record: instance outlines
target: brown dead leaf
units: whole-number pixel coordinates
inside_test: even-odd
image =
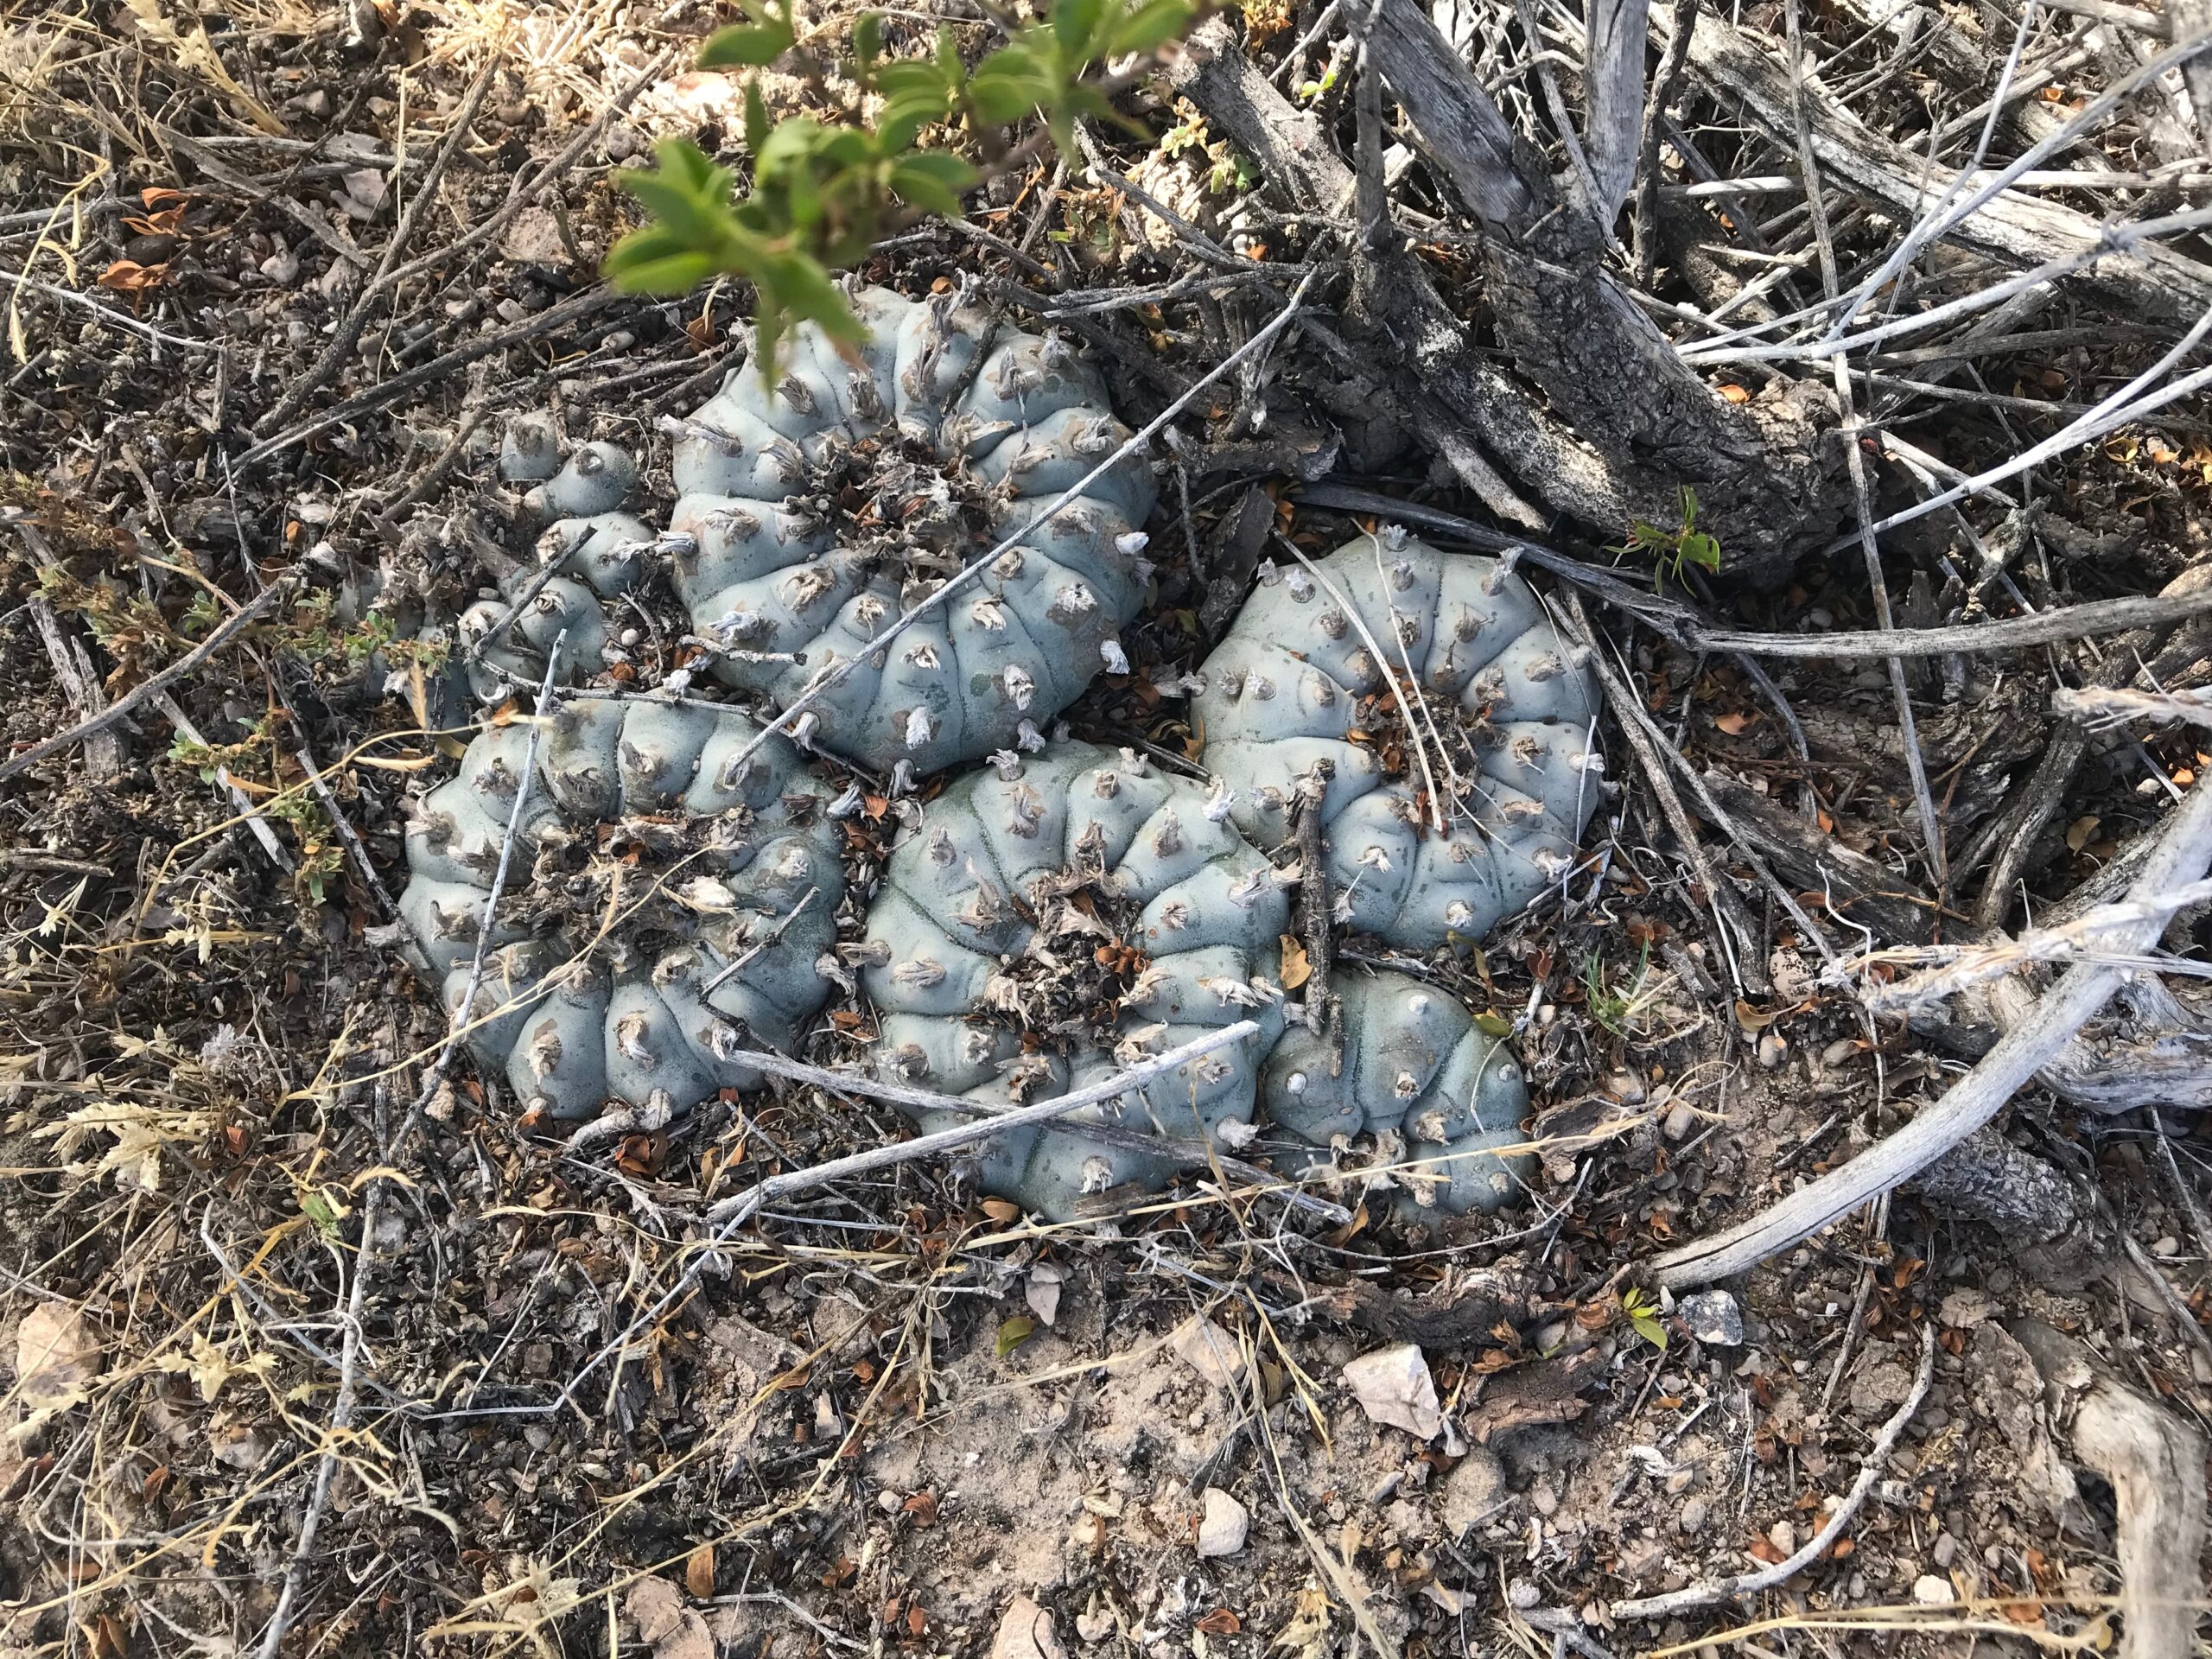
[[[1241,1620],[1234,1611],[1225,1607],[1218,1607],[1210,1611],[1195,1622],[1195,1629],[1209,1636],[1228,1636],[1241,1633]]]
[[[1741,998],[1734,1002],[1734,1013],[1739,1027],[1746,1034],[1755,1035],[1774,1023],[1779,1014],[1760,1012]]]
[[[1757,721],[1757,715],[1749,712],[1735,711],[1718,716],[1714,723],[1720,731],[1728,735],[1740,735]]]
[[[1776,1565],[1788,1559],[1786,1554],[1764,1535],[1756,1535],[1748,1546],[1749,1552],[1760,1561],[1770,1565]]]
[[[716,1577],[715,1551],[711,1544],[699,1546],[691,1551],[686,1560],[685,1572],[686,1590],[696,1599],[706,1599],[715,1593]]]
[[[1294,936],[1285,934],[1281,937],[1281,982],[1285,991],[1299,988],[1311,977],[1312,969],[1305,947]]]
[[[17,1329],[15,1367],[19,1396],[33,1408],[63,1408],[79,1401],[103,1368],[101,1347],[94,1331],[80,1308],[67,1303],[41,1302],[28,1312]]]
[[[168,267],[166,264],[146,267],[130,258],[118,258],[105,269],[97,278],[98,284],[114,292],[129,295],[138,295],[159,288],[168,277]]]

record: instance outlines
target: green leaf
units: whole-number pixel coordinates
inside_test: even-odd
[[[852,47],[854,57],[864,76],[882,53],[882,17],[878,12],[861,12],[855,20],[852,28]]]
[[[775,256],[766,275],[780,302],[795,313],[814,321],[834,343],[855,347],[866,340],[867,334],[842,292],[822,264],[808,254],[793,252]]]
[[[1494,1012],[1485,1010],[1474,1014],[1475,1027],[1484,1034],[1500,1039],[1510,1037],[1513,1030],[1512,1023]]]
[[[942,96],[932,92],[891,98],[881,110],[878,125],[877,140],[880,154],[896,155],[909,148],[924,127],[944,118],[948,111]]]
[[[1681,556],[1683,561],[1710,571],[1718,571],[1721,564],[1721,550],[1717,538],[1706,532],[1688,532],[1682,537],[1680,546]]]
[[[1033,1335],[1035,1327],[1033,1320],[1026,1316],[1017,1316],[1003,1322],[998,1329],[995,1344],[996,1357],[1002,1360]]]
[[[747,79],[745,87],[745,136],[747,150],[757,157],[768,143],[771,130],[764,103],[755,79]]]
[[[604,271],[611,285],[620,292],[665,295],[683,295],[717,275],[718,263],[713,255],[702,251],[679,248],[673,251],[655,253],[636,245],[654,235],[658,227],[647,227],[620,240],[605,260]]]
[[[1637,1313],[1630,1315],[1630,1324],[1638,1335],[1663,1353],[1669,1345],[1669,1334],[1664,1326],[1657,1318],[1647,1313]]]
[[[1115,24],[1109,35],[1107,55],[1118,56],[1130,53],[1151,51],[1184,32],[1194,12],[1187,0],[1148,0]]]
[[[957,217],[961,210],[960,194],[974,187],[979,176],[976,169],[962,159],[942,151],[925,151],[904,158],[893,168],[889,187],[903,200],[921,210],[949,218]]]
[[[710,246],[729,217],[728,197],[734,176],[728,169],[715,166],[696,145],[681,139],[668,139],[656,148],[660,170],[650,173],[626,169],[617,174],[617,181],[641,201],[646,209],[691,246]]]
[[[1091,56],[1093,41],[1105,0],[1053,0],[1050,15],[1050,26],[1057,41],[1066,56],[1077,60]]]
[[[887,99],[918,93],[931,93],[941,99],[945,95],[945,76],[940,65],[927,60],[901,59],[880,64],[874,75],[874,86]]]
[[[339,1234],[340,1213],[331,1201],[320,1192],[310,1190],[301,1193],[300,1209],[325,1236],[336,1237]],[[1007,1350],[1001,1348],[1001,1357]],[[1001,1338],[1003,1343],[1003,1326]]]
[[[976,108],[985,122],[1007,125],[1026,118],[1052,91],[1050,84],[1025,54],[1023,61],[1007,61],[1018,48],[1009,48],[985,60],[969,80],[968,93]]]
[[[764,67],[772,63],[795,44],[795,36],[787,27],[734,25],[716,31],[702,46],[696,66],[705,70],[736,67]]]

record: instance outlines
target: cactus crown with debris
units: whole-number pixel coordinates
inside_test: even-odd
[[[1104,464],[1128,438],[1096,377],[1061,343],[1015,332],[950,294],[916,302],[877,288],[854,296],[870,337],[848,360],[809,326],[794,331],[775,387],[740,372],[690,418],[671,423],[677,501],[671,528],[690,543],[674,563],[677,589],[717,658],[717,677],[786,706],[834,673],[793,730],[830,750],[887,772],[902,760],[922,773],[1006,747],[1041,743],[1040,728],[1107,665],[1125,666],[1117,632],[1139,610],[1151,567],[1141,556],[1154,490],[1142,462],[1131,456],[1103,472],[1048,520],[1037,522],[1056,499]],[[944,582],[1004,543],[987,569],[880,646],[872,643]]]
[[[1306,1027],[1292,1027],[1269,1057],[1260,1094],[1269,1122],[1308,1141],[1339,1152],[1363,1134],[1376,1135],[1381,1164],[1391,1171],[1401,1192],[1400,1212],[1415,1219],[1497,1210],[1521,1192],[1535,1162],[1518,1127],[1529,1104],[1525,1081],[1518,1064],[1500,1038],[1483,1031],[1455,996],[1403,974],[1385,971],[1348,977],[1342,987],[1342,1052],[1332,1052],[1324,1035]]]
[[[814,692],[791,729],[798,741],[874,768],[925,773],[1005,747],[1040,746],[1043,728],[1103,669],[1127,670],[1117,633],[1138,613],[1151,572],[1141,528],[1155,498],[1148,471],[1135,454],[1106,466],[1128,438],[1096,377],[1062,342],[1020,333],[950,294],[914,302],[883,289],[861,289],[852,302],[872,332],[848,358],[807,324],[785,342],[781,376],[772,388],[741,369],[690,416],[667,420],[677,500],[661,547],[715,677],[785,708]],[[548,440],[510,435],[502,469],[516,481],[546,479],[524,505],[556,521],[540,540],[537,594],[488,649],[480,645],[509,607],[487,601],[463,618],[463,639],[493,673],[480,695],[533,675],[550,639],[565,626],[575,664],[596,672],[608,639],[596,595],[613,598],[634,588],[652,533],[618,509],[636,468],[613,444],[588,444],[555,476]],[[890,624],[987,554],[988,567],[880,645]]]
[[[1444,552],[1393,529],[1263,581],[1205,664],[1193,715],[1205,740],[1203,763],[1236,791],[1237,823],[1262,847],[1286,841],[1302,795],[1317,803],[1338,922],[1408,950],[1477,940],[1563,874],[1597,798],[1600,762],[1592,737],[1598,702],[1586,663],[1562,640],[1533,592],[1503,560]]]
[[[567,702],[536,734],[527,720],[487,729],[469,744],[457,773],[421,800],[406,838],[412,879],[400,898],[402,925],[418,965],[442,982],[449,1011],[472,1023],[467,1041],[481,1065],[505,1076],[524,1105],[561,1119],[594,1116],[608,1098],[680,1109],[725,1087],[752,1087],[759,1077],[740,1057],[755,1045],[788,1052],[831,988],[814,963],[832,944],[846,883],[828,792],[791,745],[734,709],[588,699]],[[533,770],[475,1003],[463,1009],[484,913],[523,779]]]
[[[987,1155],[982,1185],[1055,1218],[1074,1215],[1084,1195],[1128,1184],[1156,1185],[1166,1166],[1141,1151],[1084,1136],[1082,1126],[1096,1123],[1194,1140],[1250,1122],[1260,1064],[1282,1029],[1281,990],[1272,981],[1288,904],[1271,863],[1235,830],[1220,791],[1160,770],[1135,753],[1065,742],[1027,760],[1009,753],[947,788],[893,852],[868,920],[863,986],[880,1013],[879,1067],[938,1093],[994,1101],[1047,1098],[1244,1018],[1256,1021],[1259,1033],[1165,1074],[1126,1099],[1077,1110],[1061,1128],[1010,1131]]]

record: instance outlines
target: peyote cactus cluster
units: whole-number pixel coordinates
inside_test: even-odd
[[[486,701],[541,678],[560,639],[559,677],[590,677],[621,656],[600,601],[640,606],[654,557],[664,556],[716,677],[785,709],[843,664],[852,671],[810,702],[791,741],[709,704],[569,696],[542,731],[510,898],[496,923],[470,1043],[526,1103],[559,1118],[590,1116],[610,1098],[677,1109],[754,1079],[747,1049],[791,1050],[849,961],[877,1014],[876,1071],[933,1094],[1008,1103],[1052,1098],[1244,1018],[1260,1029],[1109,1103],[981,1143],[982,1186],[1054,1219],[1081,1215],[1089,1194],[1159,1185],[1182,1159],[1144,1151],[1144,1135],[1242,1147],[1256,1116],[1332,1154],[1371,1135],[1415,1215],[1495,1210],[1525,1180],[1525,1084],[1512,1055],[1446,991],[1393,972],[1337,975],[1334,1016],[1304,1020],[1275,982],[1301,847],[1319,846],[1339,924],[1412,951],[1477,939],[1562,872],[1597,797],[1592,679],[1508,561],[1446,553],[1389,530],[1263,581],[1205,668],[1193,713],[1211,786],[1041,729],[1102,667],[1125,668],[1116,635],[1142,602],[1150,478],[1134,460],[1101,475],[1050,525],[1021,528],[1126,439],[1094,378],[1052,343],[1005,330],[954,297],[917,302],[867,289],[855,297],[872,339],[848,360],[805,326],[787,340],[776,386],[742,372],[672,433],[678,501],[663,537],[621,510],[637,468],[612,444],[583,445],[561,467],[550,424],[527,418],[509,432],[500,465],[543,531],[537,570],[512,572],[461,624]],[[403,918],[419,963],[458,1004],[531,740],[527,721],[484,732],[410,826]],[[830,792],[801,754],[811,747],[906,778],[989,754],[907,817],[855,945],[836,942],[845,880]],[[610,819],[618,837],[683,861],[627,910],[591,850]],[[871,655],[863,648],[904,610],[1003,539],[1014,545]]]
[[[981,1176],[985,1187],[1057,1219],[1073,1214],[1081,1196],[1128,1184],[1157,1186],[1169,1166],[1146,1154],[1084,1136],[1082,1125],[1099,1122],[1186,1139],[1231,1139],[1252,1117],[1259,1066],[1283,1029],[1282,992],[1271,980],[1288,904],[1272,864],[1235,830],[1220,793],[1158,770],[1136,753],[1070,742],[1025,760],[1010,755],[952,784],[895,848],[868,920],[863,985],[880,1014],[878,1063],[899,1078],[945,1094],[995,1101],[1046,1099],[1222,1027],[1250,1018],[1260,1032],[1158,1077],[1137,1095],[1074,1112],[1061,1127],[1016,1130],[997,1137]]]
[[[1237,824],[1262,847],[1286,841],[1301,791],[1316,795],[1339,920],[1408,950],[1478,939],[1564,871],[1596,799],[1595,691],[1586,664],[1562,641],[1529,587],[1500,560],[1444,551],[1389,530],[1262,582],[1206,664],[1193,711],[1205,742],[1203,763],[1233,789]]]
[[[748,754],[761,729],[741,712],[689,706],[579,699],[550,716],[539,735],[534,785],[524,801],[506,900],[495,924],[468,1042],[481,1065],[506,1077],[521,1102],[559,1119],[594,1116],[609,1097],[684,1108],[725,1087],[753,1087],[759,1076],[738,1057],[749,1046],[789,1050],[831,988],[814,963],[832,945],[845,882],[828,793],[790,743],[772,734]],[[407,854],[413,876],[399,906],[421,966],[442,982],[448,1010],[461,1017],[481,920],[530,749],[531,723],[520,721],[484,731],[468,745],[456,776],[428,792],[408,830]],[[687,848],[688,858],[668,887],[675,900],[594,953],[594,934],[619,890],[570,915],[562,889],[582,880],[563,858],[588,856],[603,823],[637,820],[640,836]],[[670,948],[649,954],[639,944],[658,934]]]

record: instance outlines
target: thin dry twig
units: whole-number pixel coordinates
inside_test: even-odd
[[[2016,1022],[1965,1078],[1897,1133],[1736,1226],[1671,1250],[1653,1264],[1656,1281],[1679,1291],[1746,1270],[1913,1177],[1988,1121],[2073,1039],[2117,990],[2127,970],[2086,961],[2074,966],[2027,1015]],[[2212,789],[2190,791],[2173,813],[2127,896],[2139,902],[2202,876],[2212,857]],[[2154,940],[2164,924],[2153,920],[2120,931],[2113,944],[2122,950],[2140,950]]]
[[[281,578],[219,625],[191,652],[138,684],[102,711],[0,764],[0,781],[13,777],[51,755],[62,751],[127,715],[210,659],[290,589],[289,580]]]
[[[1907,1398],[1885,1426],[1867,1455],[1849,1493],[1813,1538],[1786,1559],[1754,1572],[1694,1585],[1662,1595],[1615,1603],[1611,1610],[1616,1618],[1648,1618],[1666,1617],[1726,1599],[1758,1593],[1782,1584],[1822,1557],[1855,1516],[1885,1470],[1888,1459],[1926,1395],[1932,1377],[1936,1350],[1934,1322],[1927,1321],[1921,1327],[1922,1352],[1918,1370]]]

